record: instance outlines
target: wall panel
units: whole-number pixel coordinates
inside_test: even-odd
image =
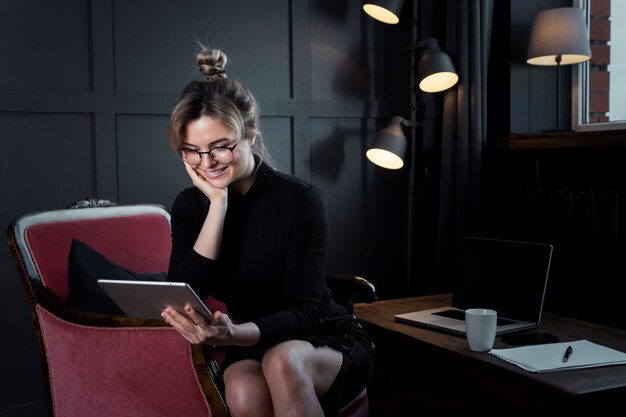
[[[212,12],[212,2],[200,0],[188,0],[184,2],[177,2],[166,0],[137,0],[133,1],[115,0],[113,4],[116,92],[169,93],[178,95],[183,86],[197,73],[193,65],[194,53],[199,41],[205,41],[210,31],[210,27],[207,23]]]
[[[66,0],[59,2],[36,0],[0,1],[0,54],[3,63],[0,67],[0,90],[41,91],[90,91],[91,79],[89,47],[90,42],[89,3],[84,0]]]
[[[235,0],[223,1],[215,0],[209,2],[211,11],[206,22],[208,38],[202,40],[209,46],[223,49],[229,57],[227,71],[230,75],[243,81],[259,99],[266,98],[277,98],[286,99],[290,98],[292,77],[291,71],[290,16],[290,0],[271,0],[257,1]]]
[[[261,118],[260,129],[266,147],[274,163],[276,169],[288,173],[292,172],[293,167],[292,160],[292,119],[289,117],[273,117],[265,116]]]
[[[312,124],[312,140],[311,163],[313,175],[313,181],[323,192],[329,215],[330,229],[330,236],[328,256],[328,273],[356,273],[361,267],[359,260],[366,231],[363,220],[368,213],[366,207],[363,203],[364,193],[360,178],[364,162],[360,134],[361,128],[359,119],[313,119]]]
[[[119,202],[124,204],[141,203],[155,203],[170,207],[175,197],[183,188],[193,186],[184,168],[181,160],[169,147],[167,131],[168,131],[169,116],[133,115],[118,115],[117,120],[117,149]]]
[[[323,6],[313,7],[311,17],[313,21],[310,32],[311,64],[311,96],[314,100],[335,99],[339,98],[348,99],[352,98],[361,99],[368,99],[370,83],[363,39],[361,30],[363,13],[359,7],[354,7],[348,2],[337,2],[331,7],[326,1]]]
[[[0,153],[0,179],[5,197],[10,204],[0,204],[0,214],[3,220],[21,214],[24,210],[49,208],[66,206],[78,197],[86,196],[93,192],[94,176],[94,157],[92,143],[92,117],[86,114],[18,113],[0,113],[0,145],[3,149]]]

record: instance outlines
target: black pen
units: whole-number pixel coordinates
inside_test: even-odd
[[[573,348],[570,346],[568,346],[565,351],[562,361],[563,362],[567,362],[569,358],[573,352]]]

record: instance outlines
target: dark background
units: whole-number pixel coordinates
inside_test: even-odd
[[[74,201],[91,196],[127,203],[160,203],[168,208],[178,191],[191,184],[177,156],[167,147],[168,116],[184,83],[197,75],[193,59],[201,44],[224,49],[229,58],[228,75],[242,80],[258,96],[262,111],[261,132],[279,168],[311,181],[325,192],[331,226],[328,273],[362,275],[377,284],[381,298],[405,297],[408,169],[423,170],[423,165],[391,172],[374,167],[363,155],[376,130],[382,128],[393,114],[409,117],[409,55],[406,48],[411,41],[411,1],[406,2],[399,26],[379,24],[362,13],[360,0],[12,0],[0,0],[0,224],[7,226],[14,217],[27,212],[65,207]],[[623,230],[621,185],[616,178],[624,178],[621,149],[590,149],[508,151],[495,148],[484,161],[484,235],[556,243],[554,271],[547,307],[598,321],[605,319],[587,296],[605,297],[625,275],[609,274],[608,266],[621,266],[622,243],[609,229]],[[571,4],[567,1],[496,0],[492,56],[489,77],[489,136],[540,132],[554,121],[554,71],[524,64],[529,29],[536,10]],[[32,322],[17,271],[6,246],[0,253],[0,379],[0,417],[44,416],[40,369]],[[428,254],[434,252],[436,231],[441,97],[420,94],[420,140],[408,149],[427,148],[428,176],[416,188],[415,229]],[[532,204],[543,191],[571,202],[596,189],[606,191],[610,225],[600,221],[605,217],[590,209],[574,219],[571,204],[558,213],[553,203]],[[419,38],[437,36],[445,50],[442,1],[419,1]],[[412,280],[413,294],[426,294],[432,278],[434,257],[415,252]],[[593,237],[587,226],[600,222],[607,235]],[[605,260],[600,276],[596,275],[598,258]],[[569,106],[567,87],[562,106]],[[580,223],[583,233],[573,233]],[[567,70],[562,82],[570,82]]]

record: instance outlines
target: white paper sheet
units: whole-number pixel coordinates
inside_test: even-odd
[[[626,354],[616,350],[584,340],[577,341],[545,344],[503,349],[493,349],[488,353],[531,372],[550,372],[593,367],[626,364]],[[564,354],[569,345],[574,349],[566,362],[563,361]]]

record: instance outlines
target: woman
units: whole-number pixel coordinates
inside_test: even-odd
[[[204,50],[197,57],[197,66],[207,81],[192,81],[185,88],[171,118],[169,135],[172,148],[181,155],[185,168],[195,187],[186,189],[178,195],[172,207],[172,250],[168,279],[188,283],[203,297],[212,296],[225,302],[230,316],[218,311],[209,322],[191,308],[184,314],[168,308],[163,313],[164,319],[192,343],[228,346],[221,368],[227,404],[233,416],[331,416],[355,398],[367,385],[373,373],[373,346],[355,318],[334,301],[325,281],[325,267],[328,226],[325,206],[319,190],[301,180],[273,169],[258,130],[259,116],[258,107],[250,91],[238,81],[227,78],[224,69],[227,59],[220,50]]]

